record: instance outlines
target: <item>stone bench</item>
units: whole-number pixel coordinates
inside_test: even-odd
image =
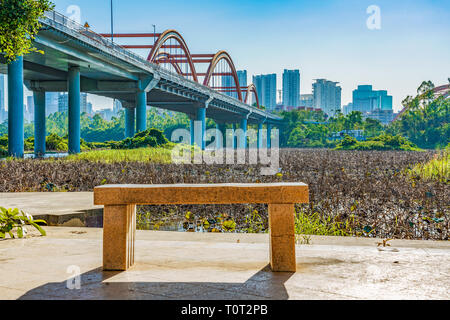
[[[159,185],[108,185],[96,187],[94,191],[94,205],[104,205],[103,248],[103,270],[126,270],[134,264],[136,219],[136,205],[170,205],[193,204],[197,205],[206,204],[269,204],[270,256],[270,264],[273,271],[280,272],[296,272],[294,218],[294,204],[299,203],[309,203],[309,197],[308,186],[302,183],[274,183],[272,184],[197,184]]]

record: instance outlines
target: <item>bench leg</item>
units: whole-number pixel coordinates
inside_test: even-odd
[[[104,206],[103,242],[103,270],[108,271],[125,271],[134,265],[134,252],[136,221],[136,205],[115,205],[113,206]]]
[[[295,241],[295,235],[294,204],[269,204],[269,219],[270,241],[270,264],[273,272],[296,272]]]

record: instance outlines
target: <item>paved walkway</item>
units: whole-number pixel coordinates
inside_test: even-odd
[[[136,255],[137,265],[127,272],[103,272],[101,268],[102,244],[102,229],[48,227],[48,237],[33,237],[28,239],[0,241],[0,299],[193,299],[197,300],[260,299],[450,299],[450,242],[404,241],[391,241],[396,252],[377,250],[376,239],[364,239],[329,237],[312,237],[312,245],[297,245],[298,273],[271,273],[267,268],[269,252],[268,235],[230,234],[202,234],[144,231],[137,231]],[[81,273],[80,289],[67,289],[67,282],[78,269]],[[69,288],[77,284],[73,281],[69,281]]]
[[[33,193],[0,193],[0,206],[8,208],[18,208],[23,211],[32,215],[37,219],[43,219],[48,222],[50,226],[66,226],[79,227],[92,226],[101,227],[103,210],[103,206],[94,206],[93,201],[93,192],[79,192],[73,193],[63,192]]]

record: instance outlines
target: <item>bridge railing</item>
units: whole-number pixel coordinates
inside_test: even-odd
[[[118,51],[127,56],[133,59],[141,62],[145,61],[146,62],[144,58],[130,51],[115,43],[109,39],[104,37],[88,28],[84,26],[64,15],[56,11],[49,11],[45,13],[45,17],[54,23],[62,25],[70,29],[86,36],[93,40],[98,42],[107,47]]]

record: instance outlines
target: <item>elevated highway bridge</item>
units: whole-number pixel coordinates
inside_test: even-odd
[[[178,32],[171,30],[153,36],[158,38],[153,45],[130,46],[122,46],[111,41],[112,35],[100,35],[56,12],[48,12],[41,20],[42,27],[33,42],[37,49],[44,51],[44,54],[33,52],[9,64],[0,64],[0,72],[8,75],[9,155],[23,158],[24,151],[23,108],[24,102],[23,85],[33,92],[35,105],[35,154],[40,155],[45,154],[46,127],[45,122],[45,92],[68,92],[69,142],[69,153],[80,153],[80,93],[85,92],[119,100],[125,109],[125,135],[129,137],[138,132],[146,130],[146,106],[151,106],[184,113],[190,117],[192,130],[195,121],[201,122],[202,135],[191,138],[192,142],[205,147],[204,135],[206,118],[211,118],[216,122],[218,130],[224,130],[226,124],[232,124],[246,131],[248,125],[257,125],[259,130],[263,130],[263,124],[270,133],[272,127],[281,124],[281,118],[260,108],[255,87],[251,85],[244,88],[240,86],[232,59],[224,50],[212,55],[204,54],[191,55],[184,40]],[[147,59],[129,50],[141,47],[152,49]],[[199,72],[196,63],[206,62],[210,64],[205,72]],[[223,84],[224,77],[231,79],[233,84],[227,86]],[[246,148],[246,139],[241,139],[239,147]],[[253,106],[249,104],[251,94],[256,102]],[[139,37],[139,33],[128,36]]]

